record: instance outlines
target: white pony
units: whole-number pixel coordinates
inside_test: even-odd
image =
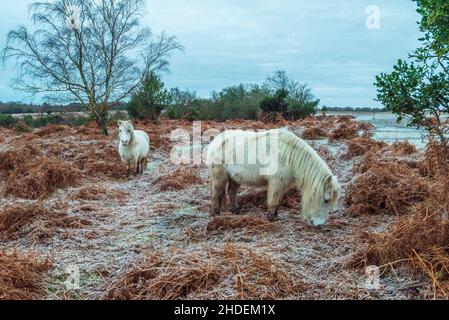
[[[287,129],[277,129],[258,133],[246,131],[227,131],[216,137],[208,148],[206,162],[209,168],[212,185],[212,215],[219,215],[227,189],[231,204],[231,211],[236,214],[241,213],[236,199],[240,185],[264,186],[268,188],[267,202],[268,206],[268,219],[273,222],[277,217],[278,208],[285,194],[292,189],[296,189],[302,193],[302,214],[305,220],[316,226],[325,224],[330,213],[338,202],[340,185],[328,166],[312,147]]]
[[[147,166],[150,149],[150,140],[148,135],[144,131],[134,130],[134,128],[131,121],[118,121],[119,131],[119,151],[122,162],[126,165],[128,173],[128,177],[130,176],[131,168],[135,168],[137,175],[142,175]]]

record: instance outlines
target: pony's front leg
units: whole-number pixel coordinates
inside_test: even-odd
[[[269,183],[267,196],[267,200],[268,212],[267,219],[272,222],[273,222],[277,219],[278,215],[278,210],[281,202],[284,195],[284,186],[280,183],[277,181],[273,181]]]
[[[127,174],[127,178],[130,179],[131,175],[131,164],[128,160],[126,163]]]
[[[225,197],[225,187],[220,187],[222,188],[213,188],[212,195],[212,216],[217,216],[221,214],[221,208],[223,201]]]

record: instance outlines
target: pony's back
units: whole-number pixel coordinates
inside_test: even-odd
[[[206,162],[207,165],[215,164],[219,164],[223,163],[224,155],[225,150],[232,147],[231,143],[234,143],[235,139],[247,139],[256,133],[250,131],[236,130],[227,130],[216,137],[209,145],[207,149],[207,153]]]

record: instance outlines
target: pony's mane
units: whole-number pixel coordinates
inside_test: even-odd
[[[135,129],[131,121],[122,121],[120,122],[119,123],[119,128],[123,128],[128,129],[131,131],[131,142],[135,141],[136,138]]]
[[[333,175],[328,165],[308,143],[287,129],[280,129],[279,136],[280,157],[291,169],[296,181],[297,186],[303,191],[303,212],[308,208],[317,208],[322,205],[324,194],[324,186],[328,179],[333,179]]]
[[[134,130],[134,126],[133,126],[132,122],[128,121],[121,121],[119,127],[124,127],[122,128],[130,129]]]

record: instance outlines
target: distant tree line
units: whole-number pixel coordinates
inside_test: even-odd
[[[17,114],[10,114],[0,113],[0,127],[13,129],[19,132],[26,132],[30,131],[34,128],[38,128],[50,125],[60,125],[79,126],[87,124],[87,123],[95,120],[92,116],[85,112],[81,113],[68,112],[67,108],[63,108],[58,111],[45,113],[22,114],[21,116],[17,116]],[[108,123],[114,123],[119,120],[127,119],[127,113],[122,111],[117,111],[110,115]],[[43,107],[33,105],[33,107]],[[64,112],[62,114],[58,112]]]
[[[53,105],[48,103],[38,104],[28,104],[20,102],[0,102],[0,114],[26,114],[45,113],[49,114],[54,113],[77,112],[83,112],[87,110],[80,104]],[[111,107],[111,110],[126,110],[127,108],[126,103],[122,103]]]
[[[160,101],[159,104],[162,111],[166,110],[171,118],[195,118],[200,115],[190,107],[198,106],[200,101],[206,101],[212,99],[198,98],[196,92],[187,90],[184,91],[178,88],[174,88],[166,91],[168,93],[163,100],[168,99],[168,102]],[[87,111],[81,104],[54,105],[46,103],[40,104],[29,104],[21,102],[0,102],[0,114],[10,114],[14,115],[23,114],[47,114],[58,113],[81,112]],[[226,100],[229,98],[235,102],[245,100],[250,96],[259,101],[264,94],[260,87],[256,85],[242,85],[226,88],[218,92],[213,92],[213,99],[218,100]],[[323,106],[320,110],[324,112],[330,111],[339,112],[387,112],[387,108],[353,107],[331,107]],[[130,103],[122,103],[111,108],[112,111],[126,111],[131,108],[131,117],[142,118],[137,111]],[[243,118],[247,117],[251,119],[256,118],[260,108],[255,108],[248,112],[240,109],[240,113]],[[231,113],[236,113],[238,108],[235,105]],[[195,114],[189,116],[190,111]]]
[[[330,111],[339,112],[385,112],[389,111],[385,108],[381,108],[361,107],[352,107],[348,106],[344,107],[330,107],[324,106],[320,109],[324,112]]]

